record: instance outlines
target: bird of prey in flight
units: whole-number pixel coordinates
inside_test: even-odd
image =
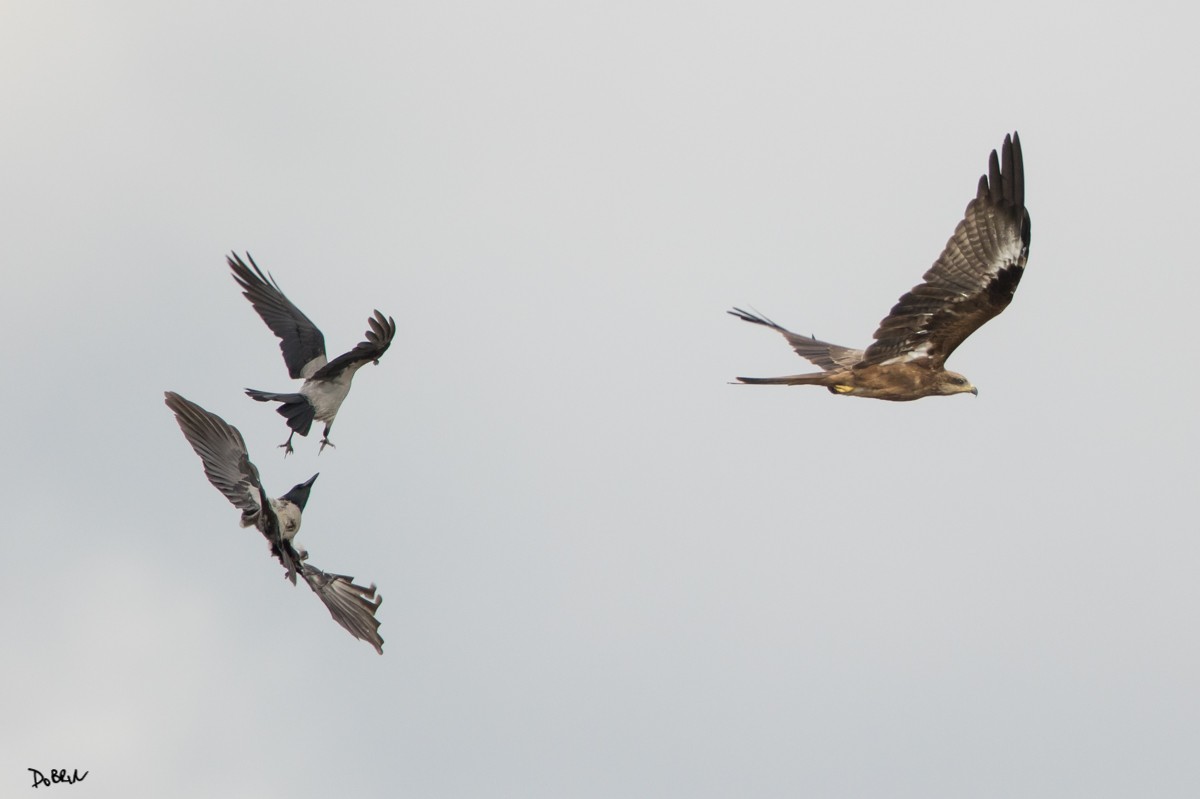
[[[307,437],[314,419],[325,423],[319,454],[327,446],[334,446],[328,437],[334,420],[349,391],[355,372],[370,361],[376,364],[389,347],[396,332],[395,322],[376,309],[369,319],[365,339],[348,352],[327,361],[323,334],[310,319],[285,296],[272,277],[262,272],[247,252],[250,267],[234,252],[227,260],[235,279],[263,321],[280,340],[280,348],[291,378],[305,380],[298,393],[277,393],[247,388],[246,393],[255,400],[279,402],[278,413],[285,417],[292,431],[283,447],[286,455],[293,452],[292,439],[296,433]]]
[[[350,576],[327,573],[307,563],[308,552],[292,544],[301,524],[301,515],[317,475],[294,487],[282,497],[274,500],[268,497],[260,481],[258,471],[249,459],[246,446],[239,431],[219,417],[174,392],[165,392],[165,403],[174,412],[180,428],[202,462],[208,480],[241,512],[241,525],[258,529],[269,542],[271,551],[286,569],[285,577],[295,584],[298,572],[326,606],[332,617],[354,637],[369,642],[381,655],[383,640],[378,632],[379,622],[374,615],[383,598],[376,596],[376,586],[365,587],[355,584]]]
[[[895,401],[913,400],[928,396],[978,392],[965,376],[944,369],[945,360],[973,332],[1008,306],[1024,271],[1030,240],[1030,218],[1024,204],[1024,180],[1021,144],[1016,132],[1005,138],[1000,154],[992,150],[987,173],[980,178],[977,193],[938,259],[923,277],[923,282],[904,294],[876,329],[873,342],[865,351],[844,347],[791,332],[765,317],[736,308],[728,312],[740,319],[774,329],[785,337],[797,354],[821,368],[820,372],[769,378],[737,377],[744,384],[824,385],[831,393]]]

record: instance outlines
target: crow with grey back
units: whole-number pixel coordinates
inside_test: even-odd
[[[821,372],[766,378],[738,377],[739,382],[750,384],[820,385],[837,394],[904,402],[930,396],[979,392],[964,375],[944,369],[946,359],[974,331],[1009,306],[1026,265],[1030,240],[1030,218],[1024,204],[1024,172],[1020,139],[1015,133],[1006,137],[999,156],[993,149],[987,173],[980,178],[976,195],[938,259],[924,275],[923,282],[902,296],[874,333],[874,342],[865,351],[844,347],[791,332],[766,317],[737,308],[727,312],[743,320],[781,332],[797,354],[818,366]]]
[[[365,339],[349,352],[327,361],[323,334],[310,319],[284,295],[272,276],[264,274],[247,252],[248,265],[234,252],[226,258],[235,279],[263,321],[280,340],[280,348],[291,378],[305,380],[299,392],[283,393],[246,389],[246,394],[257,401],[282,403],[276,411],[285,418],[292,432],[282,446],[285,456],[293,452],[292,439],[295,434],[307,436],[314,420],[325,423],[319,454],[327,446],[334,446],[328,437],[333,422],[348,393],[355,372],[367,363],[377,363],[389,347],[397,330],[394,319],[384,316],[377,308],[369,319]]]
[[[172,410],[185,437],[201,460],[208,480],[241,512],[241,525],[258,529],[270,544],[271,552],[286,569],[285,577],[295,584],[297,572],[325,605],[333,618],[353,636],[370,644],[381,654],[383,641],[378,631],[380,623],[374,615],[382,600],[373,584],[367,587],[355,584],[350,576],[327,573],[307,563],[308,552],[292,543],[300,527],[302,513],[317,475],[297,485],[279,499],[270,499],[262,486],[257,469],[249,459],[247,449],[240,432],[218,416],[173,392],[165,392],[165,403]]]

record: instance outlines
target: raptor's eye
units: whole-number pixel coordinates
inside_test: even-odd
[[[967,381],[963,378],[959,377],[952,377],[950,380],[953,384],[958,385],[965,385]]]

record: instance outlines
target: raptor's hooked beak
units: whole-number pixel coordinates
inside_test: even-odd
[[[978,396],[978,390],[976,387],[972,386],[970,390],[970,391],[974,396]]]

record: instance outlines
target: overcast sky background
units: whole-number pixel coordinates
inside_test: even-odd
[[[0,794],[29,793],[31,767],[89,770],[85,783],[50,790],[74,797],[1068,797],[1200,795],[1200,542],[1196,538],[1195,305],[1200,66],[1187,5],[959,3],[452,2],[0,3],[0,176],[4,429],[0,462],[6,578],[0,582]],[[896,404],[839,398],[817,389],[728,385],[734,375],[784,375],[806,369],[780,336],[725,315],[736,304],[845,346],[865,346],[879,320],[937,257],[1005,133],[1018,129],[1024,145],[1033,244],[1025,278],[1011,307],[962,346],[950,362],[981,394]],[[307,588],[287,585],[263,541],[209,483],[161,398],[170,388],[239,426],[273,495],[319,471],[299,539],[317,566],[379,584],[384,656],[346,635]],[[320,458],[314,434],[283,460],[284,421],[240,389],[293,390],[274,339],[229,278],[225,252],[249,250],[325,333],[331,356],[356,344],[374,307],[396,317],[398,338],[379,366],[362,369]]]

